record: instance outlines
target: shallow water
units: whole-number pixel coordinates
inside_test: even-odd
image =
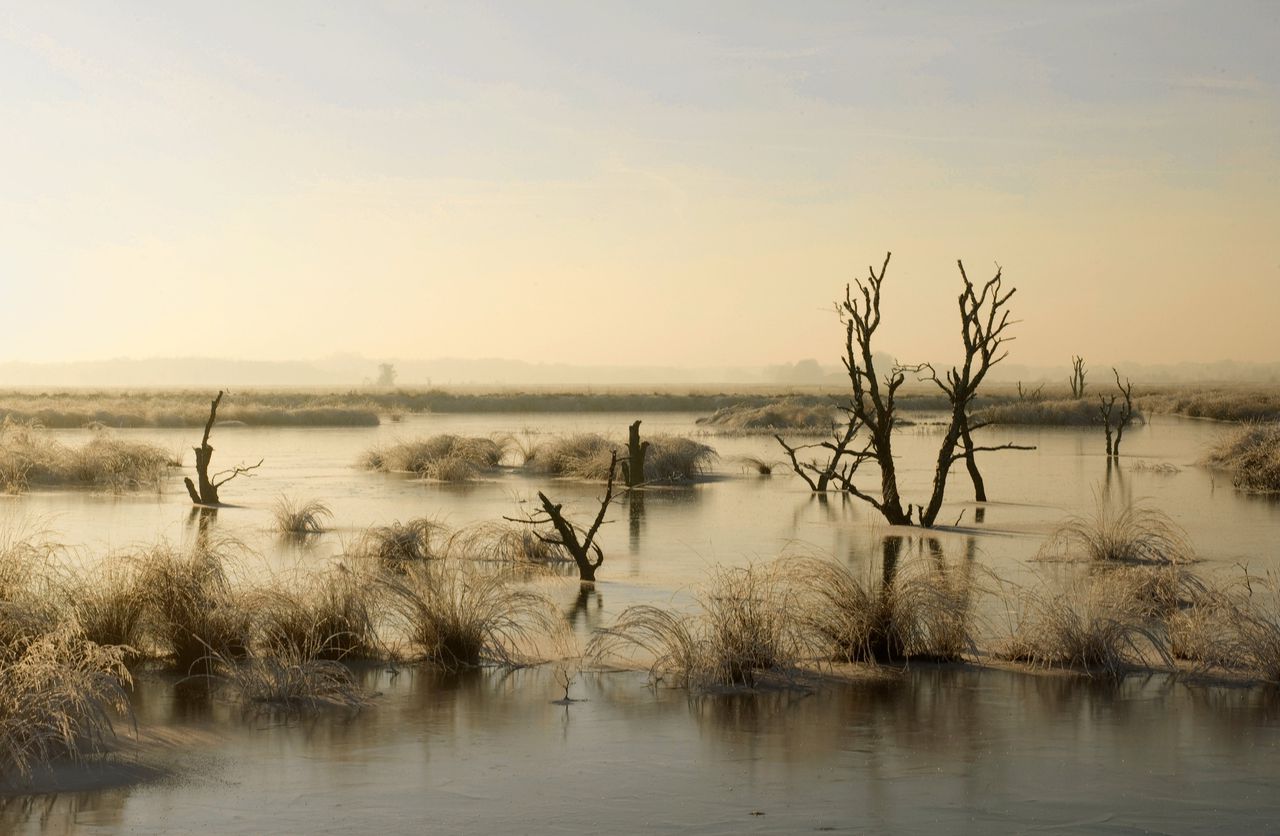
[[[1258,689],[1195,688],[1156,676],[1113,685],[1060,676],[926,667],[883,681],[827,685],[812,692],[690,697],[683,692],[648,688],[635,673],[583,675],[572,686],[573,705],[554,704],[561,692],[548,669],[442,676],[411,670],[370,680],[384,692],[376,706],[353,717],[331,714],[303,721],[247,715],[221,704],[175,707],[170,682],[144,679],[139,688],[140,720],[166,723],[203,743],[194,753],[172,746],[164,755],[174,772],[153,782],[93,792],[8,800],[0,810],[6,832],[67,832],[92,827],[136,833],[205,832],[440,832],[628,833],[633,832],[1003,832],[1042,829],[1070,832],[1262,832],[1274,828],[1280,809],[1275,758],[1280,740],[1280,703]]]
[[[306,831],[363,827],[402,832],[427,822],[442,829],[543,832],[885,830],[983,831],[1045,827],[1073,830],[1194,832],[1225,827],[1248,831],[1274,827],[1279,785],[1277,707],[1264,690],[1197,687],[1155,676],[1114,687],[1076,678],[919,667],[894,683],[827,685],[814,692],[690,698],[682,692],[646,689],[643,674],[581,674],[568,707],[551,704],[559,695],[550,669],[443,677],[409,669],[376,681],[384,696],[354,718],[328,716],[295,722],[243,717],[229,706],[182,703],[161,675],[145,676],[135,697],[141,726],[191,734],[195,744],[145,749],[169,777],[143,784],[7,801],[4,829],[99,825],[142,832],[211,828],[221,832]],[[376,428],[308,429],[218,428],[212,439],[217,467],[266,459],[256,476],[228,483],[214,526],[243,540],[258,554],[248,572],[326,565],[365,527],[429,514],[457,526],[522,514],[539,489],[586,516],[602,487],[506,473],[472,485],[442,485],[354,468],[358,455],[372,445],[439,432],[556,434],[594,430],[621,437],[632,415],[417,415]],[[1108,471],[1098,431],[1049,428],[991,429],[986,439],[1037,445],[1037,451],[986,454],[981,460],[990,496],[979,523],[964,469],[955,470],[943,519],[960,523],[932,533],[950,560],[1019,581],[1060,568],[1031,561],[1050,529],[1067,513],[1091,510],[1097,493],[1151,502],[1186,527],[1202,558],[1201,573],[1279,570],[1280,503],[1237,493],[1226,478],[1194,465],[1223,428],[1213,423],[1159,416],[1127,433],[1121,465]],[[803,544],[874,574],[887,528],[865,506],[836,498],[820,501],[781,467],[770,478],[743,471],[735,456],[781,459],[773,439],[705,437],[722,455],[709,480],[693,486],[646,490],[642,508],[620,502],[601,536],[607,559],[577,631],[582,638],[632,603],[684,602],[712,564],[745,564]],[[77,490],[39,491],[0,500],[0,522],[39,521],[89,562],[111,549],[195,536],[184,489],[175,476],[160,494],[114,496]],[[301,546],[270,531],[270,503],[280,494],[326,500],[335,511],[334,530]],[[925,426],[906,430],[898,444],[904,495],[923,502],[936,449],[937,433]],[[697,433],[691,414],[646,415],[644,433]],[[192,431],[121,431],[177,450],[198,440]],[[548,587],[567,612],[578,599],[576,583]],[[1175,474],[1139,469],[1138,463],[1176,465]],[[931,547],[914,532],[901,532],[915,551]],[[69,443],[86,434],[58,432]]]

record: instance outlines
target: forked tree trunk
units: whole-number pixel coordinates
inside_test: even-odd
[[[220,390],[216,397],[212,400],[208,419],[205,426],[200,446],[194,448],[198,485],[194,484],[189,476],[184,479],[185,485],[194,504],[201,505],[215,506],[220,504],[217,485],[209,478],[209,467],[214,450],[209,443],[209,437],[216,418],[216,412],[224,393]]]

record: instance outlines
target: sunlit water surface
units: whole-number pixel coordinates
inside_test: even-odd
[[[494,832],[696,832],[834,830],[988,832],[1046,826],[1072,830],[1189,832],[1274,829],[1280,789],[1277,705],[1267,690],[1197,686],[1160,677],[1128,680],[1119,687],[1076,678],[992,671],[918,668],[886,682],[828,685],[815,691],[690,698],[682,691],[647,688],[642,673],[579,674],[571,689],[572,705],[552,704],[563,692],[549,669],[444,677],[406,668],[363,674],[382,696],[355,717],[324,715],[306,720],[245,716],[228,704],[179,698],[169,677],[145,673],[135,696],[140,729],[163,728],[183,742],[149,746],[160,777],[124,786],[9,799],[0,822],[11,830],[101,825],[130,831],[311,832],[361,827],[384,831],[483,829]],[[1021,583],[1068,568],[1032,560],[1049,531],[1067,514],[1090,511],[1099,495],[1158,506],[1189,531],[1206,574],[1276,569],[1280,504],[1234,491],[1228,479],[1195,465],[1222,425],[1159,417],[1128,432],[1120,465],[1107,469],[1097,430],[1035,428],[990,430],[986,439],[1037,446],[1036,451],[985,454],[982,464],[992,502],[976,507],[964,469],[954,471],[935,546],[909,531],[891,531],[857,501],[819,500],[782,467],[763,478],[738,463],[740,455],[780,460],[772,438],[705,436],[721,455],[708,479],[691,487],[647,489],[643,503],[619,502],[601,536],[607,559],[575,630],[583,638],[632,603],[686,604],[713,564],[745,565],[796,548],[817,549],[869,575],[877,573],[885,534],[906,534],[908,552],[940,547],[950,565]],[[445,485],[358,470],[353,464],[367,447],[434,433],[513,434],[528,445],[545,436],[589,431],[621,436],[633,415],[424,415],[370,429],[216,429],[213,440],[219,467],[265,459],[255,476],[228,483],[214,527],[243,541],[254,553],[239,570],[250,576],[329,564],[367,526],[427,515],[456,526],[525,515],[537,490],[546,490],[572,513],[591,514],[602,486],[524,476],[512,471],[472,485]],[[0,520],[50,529],[83,561],[160,538],[186,543],[197,529],[177,477],[159,494],[114,496],[82,491],[37,491],[0,501]],[[333,529],[302,547],[271,532],[270,505],[280,495],[324,499],[334,511]],[[923,425],[905,430],[898,440],[903,492],[912,502],[925,501],[939,434]],[[644,433],[698,434],[691,414],[646,415]],[[178,451],[195,442],[193,431],[122,431]],[[575,583],[542,584],[569,611],[579,599]],[[82,442],[85,433],[65,432],[63,441]]]

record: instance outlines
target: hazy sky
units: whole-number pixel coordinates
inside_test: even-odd
[[[1016,361],[1063,364],[1074,351],[1109,362],[1280,358],[1280,3],[792,3],[732,3],[4,3],[0,8],[0,361],[192,355],[285,359],[352,351],[376,357],[493,356],[571,363],[741,365],[837,358],[842,334],[829,308],[846,281],[893,249],[881,347],[911,360],[955,355],[955,258],[984,278],[998,261],[1018,288]]]

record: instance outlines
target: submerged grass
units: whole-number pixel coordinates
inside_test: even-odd
[[[347,555],[356,559],[375,559],[385,568],[398,570],[409,564],[437,558],[443,556],[450,533],[448,527],[432,518],[421,517],[402,522],[396,521],[386,525],[372,527],[364,531],[347,550]]]
[[[319,656],[315,647],[287,645],[274,648],[268,653],[253,652],[238,661],[214,654],[212,661],[213,678],[229,685],[244,704],[295,712],[308,711],[329,707],[356,710],[368,704],[370,698],[356,683],[350,670],[339,662]]]
[[[318,574],[276,577],[272,583],[252,595],[252,607],[254,614],[253,644],[260,655],[268,651],[305,652],[307,656],[322,659],[378,658],[385,654],[377,632],[376,601],[378,590],[373,572],[353,570],[340,565]]]
[[[1243,490],[1257,492],[1280,492],[1280,423],[1249,424],[1223,436],[1211,449],[1205,460],[1208,465],[1228,471],[1235,486]]]

